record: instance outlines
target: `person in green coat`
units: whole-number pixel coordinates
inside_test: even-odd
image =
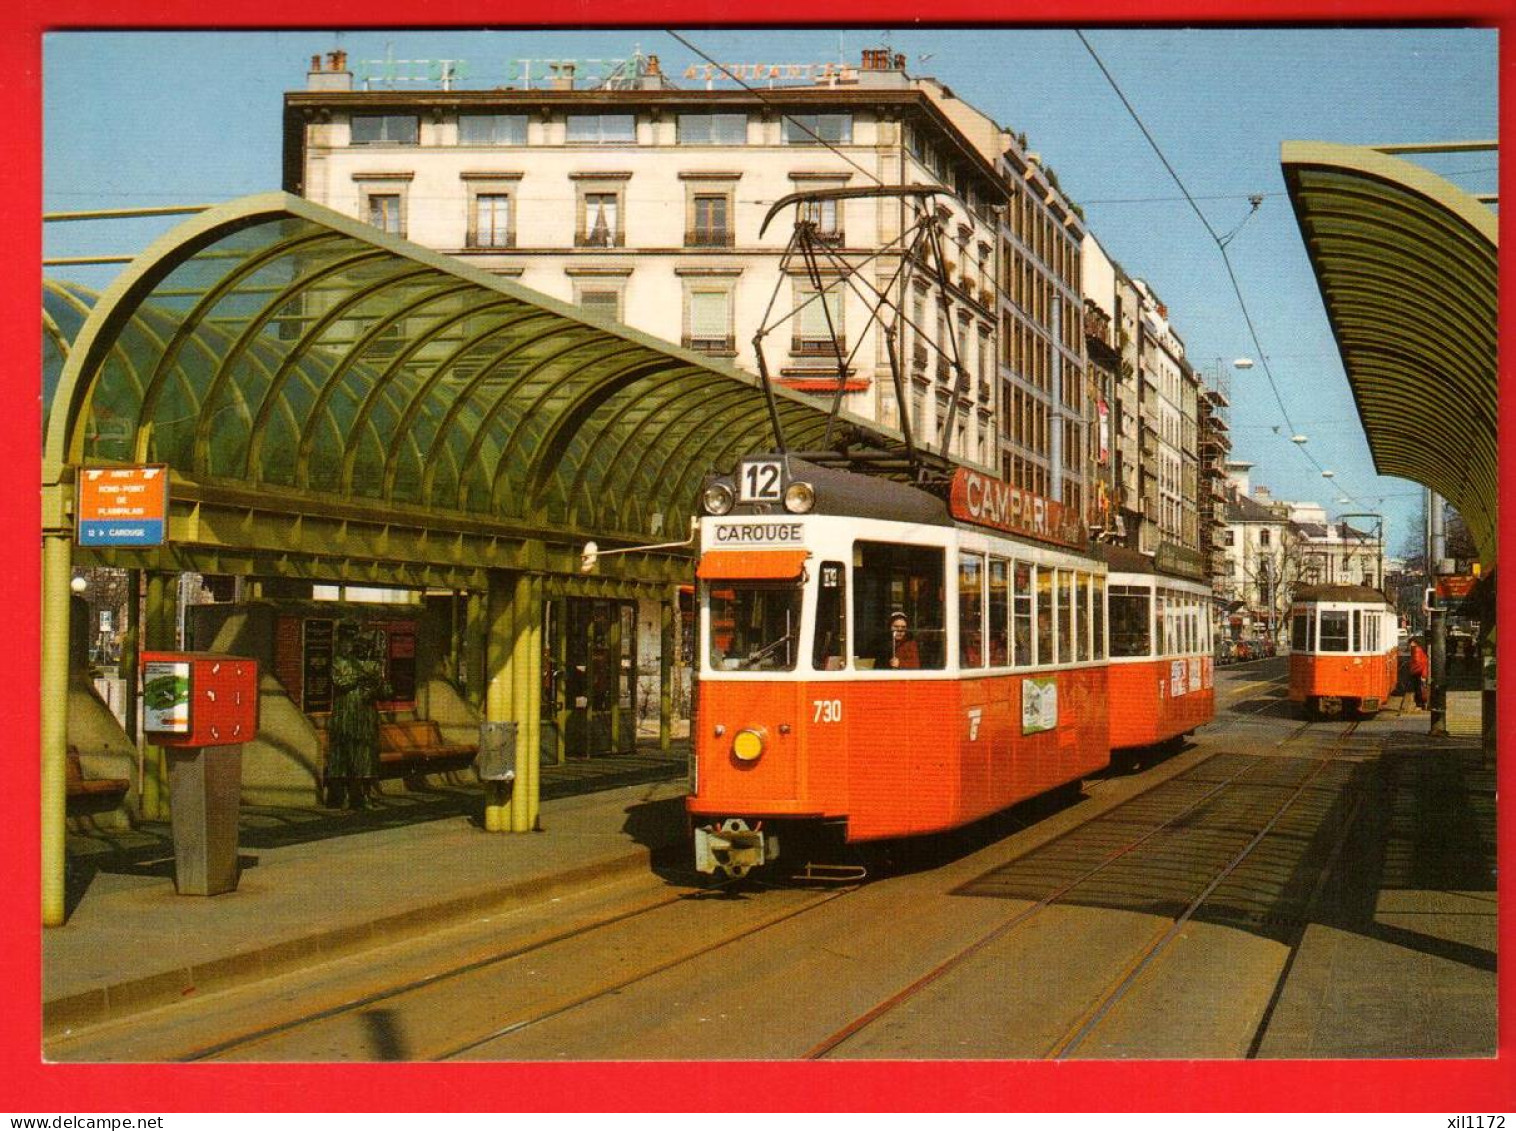
[[[363,809],[379,771],[379,722],[377,701],[392,694],[385,680],[380,634],[362,632],[356,621],[345,620],[338,626],[335,656],[332,663],[333,707],[328,729],[327,807],[341,808],[345,797],[348,809]]]

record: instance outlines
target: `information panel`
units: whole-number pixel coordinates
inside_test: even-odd
[[[164,544],[168,502],[168,471],[165,465],[117,468],[82,468],[78,471],[76,516],[78,545],[86,546],[154,546]]]

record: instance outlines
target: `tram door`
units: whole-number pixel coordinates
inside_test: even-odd
[[[567,603],[565,686],[566,726],[566,751],[570,757],[632,752],[635,746],[636,638],[637,626],[635,602],[605,599],[570,598]]]

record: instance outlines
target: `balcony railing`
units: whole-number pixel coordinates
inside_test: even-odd
[[[735,336],[717,337],[697,337],[685,335],[682,340],[683,347],[693,351],[714,354],[735,354]]]
[[[847,349],[845,337],[838,336],[835,347],[831,338],[792,338],[791,351],[793,355],[802,357],[833,356],[839,351],[845,354]]]
[[[692,247],[708,247],[729,248],[734,246],[734,233],[731,229],[723,228],[696,228],[685,232],[685,246]]]

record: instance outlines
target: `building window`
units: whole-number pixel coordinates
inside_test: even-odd
[[[417,145],[419,140],[419,118],[413,115],[354,115],[351,120],[350,141],[352,145]]]
[[[636,120],[634,114],[568,114],[566,121],[567,127],[566,140],[570,143],[603,144],[632,143],[636,141]]]
[[[1258,545],[1261,547],[1268,547],[1271,545],[1270,538],[1271,531],[1265,528],[1259,530]]]
[[[852,115],[845,113],[823,114],[787,114],[784,119],[783,134],[784,143],[791,145],[848,144],[852,143]]]
[[[401,193],[371,193],[367,195],[365,207],[368,223],[389,234],[404,236],[405,232]]]
[[[732,327],[732,292],[728,286],[690,286],[686,292],[685,333],[683,344],[686,348],[708,353],[728,355],[736,352]]]
[[[460,114],[458,121],[458,144],[463,145],[525,145],[527,141],[527,127],[528,119],[526,115],[486,114]]]
[[[621,321],[621,293],[619,289],[594,288],[586,288],[580,290],[576,299],[577,304],[585,313],[616,322]]]
[[[819,292],[812,286],[806,284],[796,286],[795,301],[796,311],[792,344],[792,353],[805,356],[834,355],[833,334],[836,338],[836,348],[846,353],[846,342],[841,289],[836,286]]]
[[[800,217],[814,225],[815,236],[822,242],[840,244],[844,242],[841,214],[840,201],[833,199],[817,199],[800,201]]]
[[[677,115],[677,143],[681,145],[746,145],[748,120],[746,114],[736,113],[690,113]]]
[[[686,246],[699,247],[731,247],[734,241],[729,219],[731,200],[729,193],[702,193],[693,194],[691,201],[691,225],[686,234]]]
[[[624,236],[621,224],[621,193],[614,191],[582,191],[580,199],[581,221],[576,241],[578,247],[618,247],[624,245]]]
[[[515,246],[511,195],[503,192],[482,192],[474,195],[472,220],[468,240],[468,246],[478,248],[507,248]]]

